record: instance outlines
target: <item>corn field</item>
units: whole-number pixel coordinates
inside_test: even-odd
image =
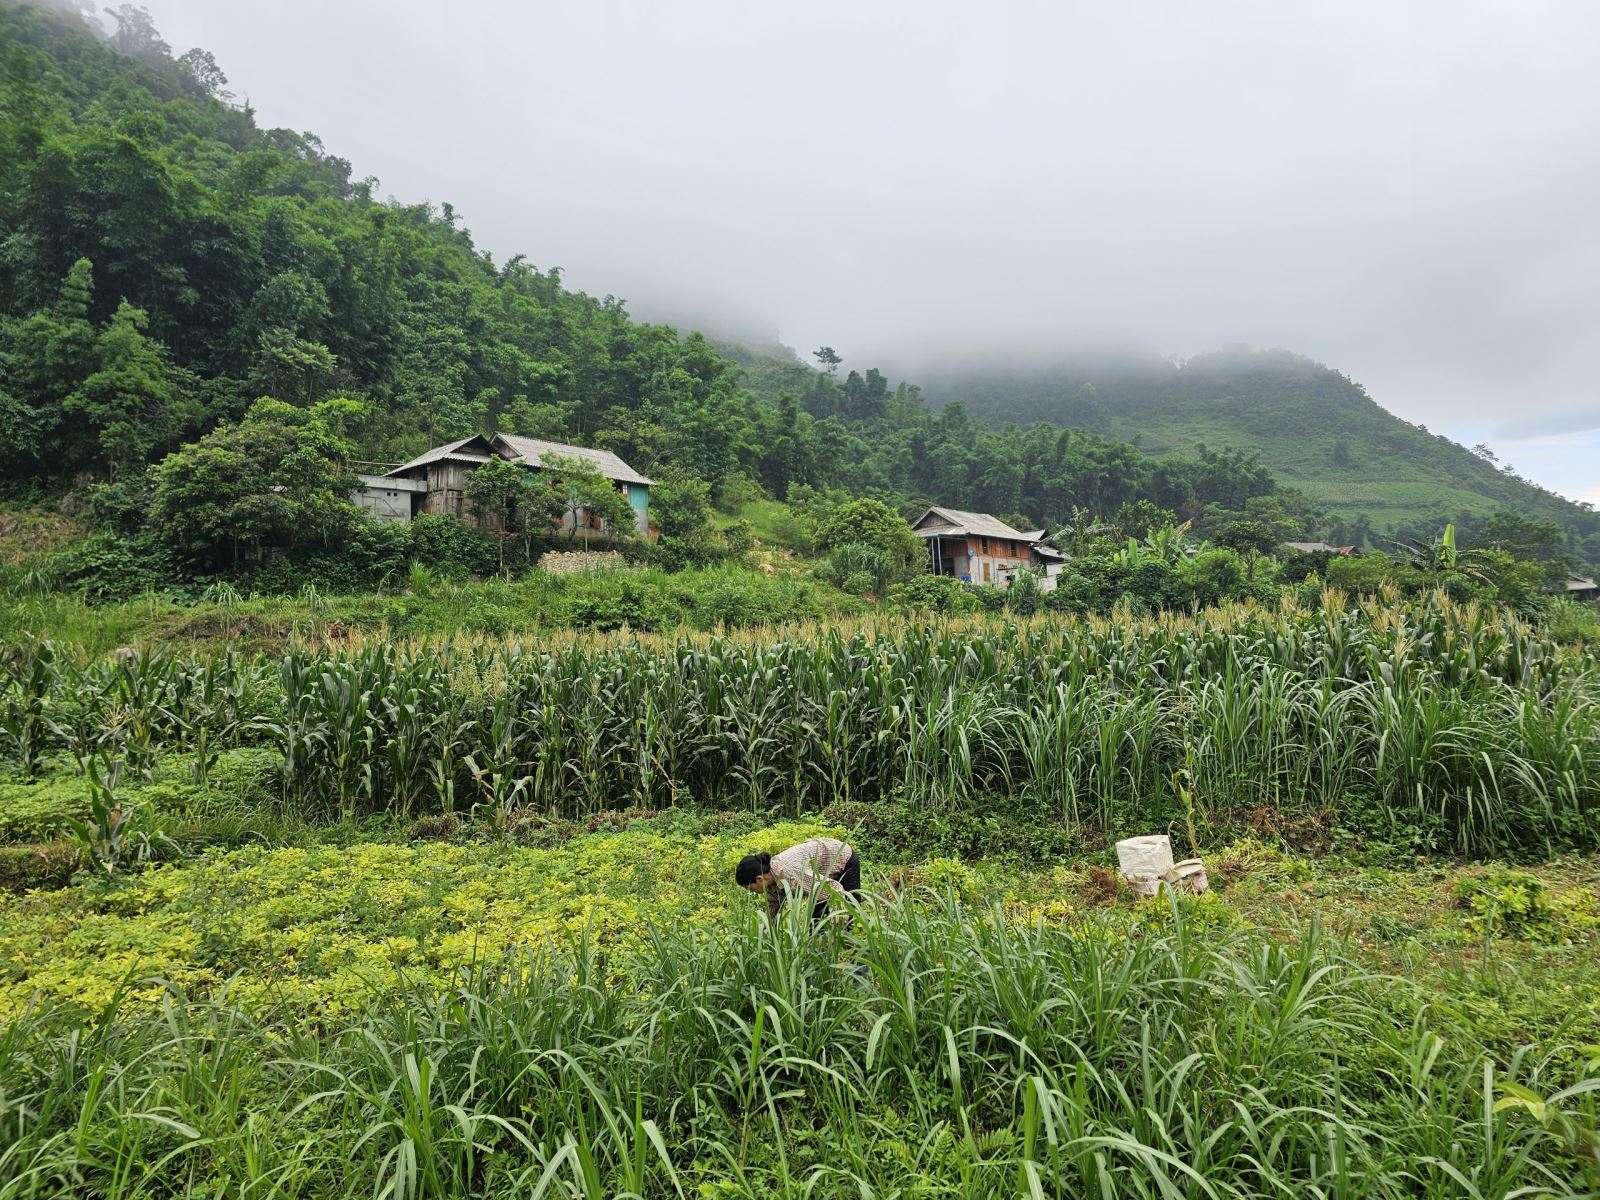
[[[0,747],[18,771],[113,756],[136,770],[167,753],[193,754],[199,776],[225,747],[267,745],[281,753],[283,800],[308,816],[535,810],[569,818],[622,807],[658,808],[681,803],[799,813],[837,801],[894,799],[939,811],[979,805],[1003,794],[1070,825],[1112,832],[1188,818],[1224,819],[1261,808],[1327,814],[1355,828],[1400,831],[1431,847],[1462,852],[1600,845],[1600,669],[1505,615],[1437,600],[1321,611],[1237,609],[1191,618],[885,625],[760,637],[566,639],[556,644],[372,645],[345,651],[294,650],[282,657],[186,659],[152,651],[86,663],[43,641],[9,649],[0,686]]]

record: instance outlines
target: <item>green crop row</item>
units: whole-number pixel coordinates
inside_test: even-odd
[[[404,649],[379,644],[348,652],[293,651],[281,657],[186,659],[147,653],[85,664],[40,643],[12,649],[0,685],[0,747],[24,775],[62,757],[86,768],[100,758],[139,772],[168,749],[192,755],[198,778],[232,745],[265,744],[283,756],[282,797],[310,817],[468,810],[498,818],[529,808],[564,817],[683,802],[800,814],[839,800],[872,802],[890,796],[933,811],[959,810],[1004,792],[1042,816],[1100,833],[1222,819],[1264,808],[1319,814],[1400,844],[1468,853],[1597,845],[1600,821],[1600,670],[1503,614],[1437,600],[1316,613],[1240,609],[1189,619],[904,624],[781,638],[644,638]]]

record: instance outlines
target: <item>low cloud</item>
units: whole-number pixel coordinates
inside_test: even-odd
[[[857,365],[971,355],[1048,354],[1066,342],[1120,338],[1184,356],[1230,342],[1293,347],[1353,375],[1392,411],[1441,431],[1570,429],[1592,412],[1600,326],[1600,4],[1426,0],[1410,3],[1135,5],[961,3],[753,5],[736,0],[645,7],[612,0],[494,1],[442,9],[413,0],[147,1],[172,45],[209,47],[265,123],[313,130],[396,197],[452,202],[487,250],[565,267],[574,286],[626,297],[649,316],[776,331],[802,353],[826,341]],[[1562,487],[1594,477],[1576,461]]]

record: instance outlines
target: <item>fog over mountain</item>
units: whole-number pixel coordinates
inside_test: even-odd
[[[397,198],[452,203],[484,249],[563,267],[574,286],[627,297],[635,313],[754,336],[764,331],[803,351],[828,342],[857,367],[888,362],[904,373],[987,357],[1047,359],[1067,348],[1115,341],[1186,356],[1230,341],[1293,348],[1346,371],[1394,412],[1470,444],[1485,439],[1521,472],[1578,499],[1600,499],[1600,6],[1569,3],[1078,4],[624,3],[490,0],[444,7],[407,0],[147,0],[169,43],[213,50],[240,97],[259,97],[261,122],[311,130]]]

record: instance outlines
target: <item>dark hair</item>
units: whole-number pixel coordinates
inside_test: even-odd
[[[735,881],[740,886],[747,886],[761,876],[769,873],[772,856],[768,853],[746,855],[738,865],[735,871]]]

